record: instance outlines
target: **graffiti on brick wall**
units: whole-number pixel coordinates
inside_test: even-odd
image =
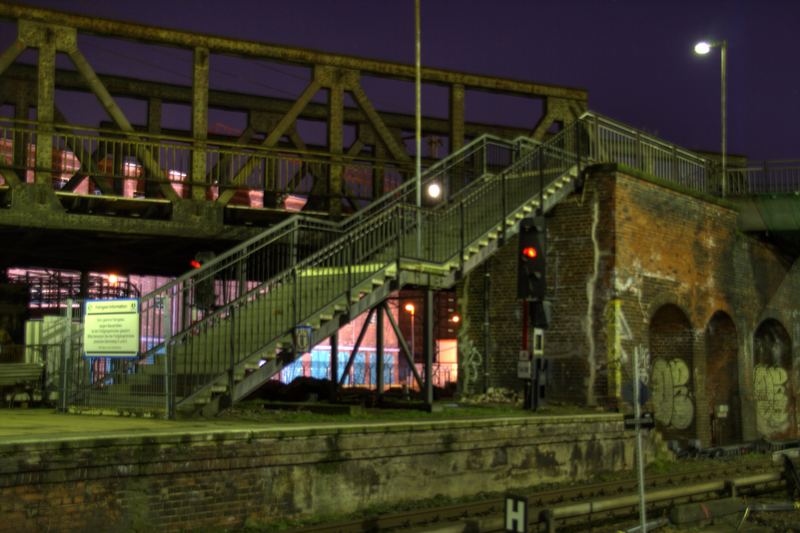
[[[620,299],[614,299],[609,302],[606,312],[607,338],[608,356],[607,354],[608,386],[612,396],[618,399],[622,398],[622,380],[623,368],[627,363],[629,358],[623,341],[631,341],[633,336],[622,308]]]
[[[787,394],[788,378],[787,371],[782,367],[763,365],[756,365],[754,371],[754,389],[757,418],[757,429],[760,434],[766,436],[786,431],[789,425],[788,403],[789,399]]]
[[[692,395],[689,386],[690,372],[686,362],[681,359],[675,358],[668,360],[664,358],[657,358],[653,364],[650,381],[654,413],[657,422],[666,427],[680,430],[688,428],[692,423],[694,415],[694,408]]]
[[[459,371],[459,375],[462,381],[462,390],[466,392],[471,392],[478,382],[482,368],[483,360],[481,353],[475,346],[470,338],[465,335],[459,341],[458,345],[460,366]]]

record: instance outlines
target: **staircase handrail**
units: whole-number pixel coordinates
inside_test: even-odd
[[[141,298],[141,308],[143,312],[157,307],[158,299],[168,294],[184,293],[183,298],[188,302],[192,297],[186,292],[206,280],[214,280],[220,272],[232,269],[235,263],[280,239],[304,229],[323,232],[335,240],[335,235],[342,235],[351,231],[369,217],[384,211],[405,200],[409,192],[413,192],[415,185],[414,180],[409,180],[396,189],[385,194],[377,200],[355,214],[339,222],[335,222],[303,214],[295,214],[278,224],[224,252],[203,264],[200,268],[188,271],[170,282],[155,289]],[[491,146],[495,145],[513,148],[514,143],[490,134],[485,134],[477,138],[452,155],[438,162],[426,170],[423,176],[423,184],[443,175],[460,161]],[[245,295],[249,290],[235,295],[234,299],[228,300],[200,318],[199,322],[206,321],[214,316],[225,313],[233,301]],[[165,335],[148,335],[154,339],[162,339],[160,342],[147,346],[141,357],[151,354],[163,346]],[[196,326],[198,321],[184,321],[172,334],[176,335],[183,329]],[[158,318],[152,318],[150,328],[158,332],[162,329]],[[269,281],[279,278],[282,274],[276,273]],[[324,241],[323,245],[333,244]]]

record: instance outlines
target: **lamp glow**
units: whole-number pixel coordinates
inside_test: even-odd
[[[404,306],[404,310],[408,312],[413,315],[414,315],[415,311],[415,307],[412,303],[408,303]]]
[[[434,199],[438,199],[441,194],[441,186],[436,182],[432,182],[434,183],[429,184],[427,188],[427,194],[430,198]]]
[[[696,44],[694,48],[695,53],[700,55],[704,55],[709,53],[711,49],[711,44],[705,41],[701,41]]]

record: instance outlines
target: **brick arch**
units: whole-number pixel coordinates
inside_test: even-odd
[[[689,300],[685,295],[668,293],[663,293],[650,299],[649,303],[647,307],[650,317],[650,323],[652,323],[653,318],[665,308],[675,307],[684,316],[693,329],[696,322],[690,311],[692,307]]]
[[[707,413],[710,418],[711,434],[711,445],[716,446],[727,445],[742,442],[742,411],[739,378],[738,335],[736,326],[730,315],[723,311],[717,311],[710,318],[704,331],[706,358],[706,385]]]
[[[683,439],[694,438],[696,431],[693,370],[693,329],[685,312],[675,304],[665,304],[658,308],[652,316],[649,324],[650,386],[657,425],[666,439]]]
[[[787,438],[796,436],[795,388],[792,377],[792,342],[788,332],[781,322],[773,318],[769,318],[762,321],[756,329],[753,338],[753,346],[754,372],[753,381],[756,412],[756,426],[760,435],[771,438]]]

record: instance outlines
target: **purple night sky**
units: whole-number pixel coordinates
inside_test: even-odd
[[[693,55],[693,44],[700,39],[728,39],[728,152],[747,155],[752,159],[800,159],[800,144],[791,124],[800,124],[800,70],[797,56],[800,47],[796,32],[800,24],[800,2],[788,0],[667,1],[617,0],[422,0],[422,59],[424,65],[537,82],[583,88],[589,92],[589,108],[692,149],[718,151],[720,143],[720,59],[718,49],[703,57]],[[294,0],[288,3],[269,0],[71,0],[29,0],[19,3],[100,17],[413,64],[413,0]],[[191,81],[189,51],[130,45],[105,45],[95,50],[81,46],[97,71],[187,84]],[[304,85],[302,71],[281,65],[248,66],[246,61],[211,56],[212,87],[285,97],[297,96]],[[491,106],[467,95],[467,119],[520,125],[520,102]],[[413,85],[406,83],[407,90],[388,92],[367,91],[379,109],[413,111]],[[423,110],[438,115],[445,114],[446,95],[443,89],[423,87]],[[16,34],[11,23],[0,24],[0,45],[7,46]],[[231,125],[224,116],[209,121]]]

